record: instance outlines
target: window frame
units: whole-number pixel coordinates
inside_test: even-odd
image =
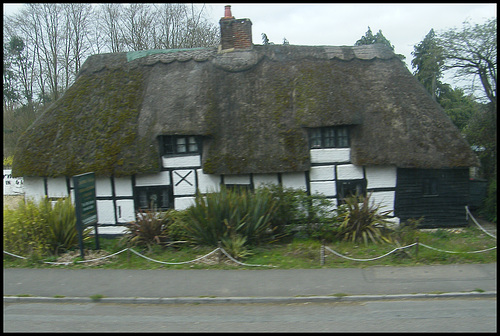
[[[138,186],[134,187],[134,206],[136,211],[147,210],[163,211],[174,208],[174,202],[173,189],[171,185],[163,185],[161,186]],[[151,209],[151,204],[149,201],[146,207],[143,204],[144,200],[142,199],[144,191],[146,194],[146,200],[150,200],[153,195],[158,199],[162,206]],[[168,200],[164,201],[164,196],[166,196]]]
[[[422,193],[423,197],[435,197],[439,196],[439,182],[438,178],[423,178],[422,181]]]
[[[354,180],[337,180],[336,183],[338,205],[345,204],[345,198],[354,195],[358,194],[359,189],[361,189],[361,196],[366,197],[367,193],[367,179],[356,179]],[[347,189],[347,194],[346,192]]]
[[[163,135],[159,137],[161,153],[162,156],[179,156],[201,154],[202,148],[202,140],[200,136],[194,135]],[[180,146],[184,146],[184,150],[179,150]],[[191,149],[195,145],[197,149]]]
[[[309,148],[312,149],[337,148],[350,148],[350,130],[348,126],[327,126],[329,127],[310,128],[308,134],[309,132]]]

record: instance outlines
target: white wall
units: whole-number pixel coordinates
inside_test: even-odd
[[[366,176],[368,183],[367,188],[395,188],[397,179],[397,168],[394,166],[378,166],[374,167],[366,167]]]
[[[39,177],[25,177],[24,180],[25,196],[26,200],[30,199],[37,202],[45,196],[45,192],[44,179]]]
[[[48,197],[51,198],[68,197],[68,189],[65,177],[59,177],[55,178],[47,178],[47,183]]]
[[[284,173],[280,174],[282,185],[286,188],[308,190],[313,194],[319,193],[328,197],[331,201],[334,208],[337,204],[337,195],[336,184],[337,180],[354,180],[366,178],[367,182],[367,188],[372,191],[372,202],[381,205],[382,210],[393,210],[397,175],[397,169],[393,166],[361,167],[353,165],[350,161],[350,149],[310,149],[312,167],[309,172]],[[252,185],[256,188],[265,184],[279,184],[279,174],[259,174],[225,175],[222,179],[220,175],[204,174],[201,165],[200,155],[191,155],[167,158],[162,158],[163,165],[167,170],[152,174],[144,174],[135,176],[135,186],[158,186],[172,185],[175,209],[182,210],[192,205],[197,189],[202,193],[219,191],[221,180],[226,184]],[[112,182],[110,178],[96,177],[96,192],[99,224],[115,224],[115,212],[120,222],[129,222],[135,220],[135,210],[133,190],[133,179],[129,177],[114,178],[115,201],[112,200],[113,194]],[[44,178],[28,177],[24,179],[25,197],[39,199],[45,195]],[[67,196],[66,178],[48,178],[47,183],[49,197],[60,197]]]
[[[310,149],[311,163],[314,164],[319,163],[323,164],[330,163],[345,163],[350,161],[350,148],[330,148],[326,149]]]

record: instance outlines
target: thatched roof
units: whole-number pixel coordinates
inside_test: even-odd
[[[140,52],[95,55],[88,58],[74,84],[31,126],[20,140],[15,155],[13,173],[19,176],[69,176],[94,170],[97,175],[120,176],[160,171],[161,166],[158,141],[158,135],[203,135],[203,168],[205,173],[224,174],[304,171],[310,168],[307,128],[340,125],[352,125],[351,160],[356,165],[390,165],[425,168],[464,167],[477,165],[477,159],[451,121],[400,61],[389,49],[381,45],[351,47],[269,45],[254,46],[252,50],[220,53],[214,47],[179,50],[155,50]]]

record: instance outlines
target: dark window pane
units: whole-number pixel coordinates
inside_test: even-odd
[[[429,178],[431,179],[424,179],[423,182],[423,195],[426,196],[437,196],[438,194],[438,184],[437,179]]]
[[[176,150],[177,148],[177,153],[185,153],[186,151],[186,138],[182,137],[183,138],[177,138],[177,145]]]
[[[350,180],[346,181],[337,181],[337,190],[338,194],[339,204],[345,204],[345,198],[356,195],[361,196],[366,196],[366,180]]]
[[[332,148],[336,147],[335,142],[336,134],[336,130],[333,128],[325,128],[323,134],[323,143],[325,148]]]
[[[199,143],[199,139],[195,136],[166,136],[166,135],[162,137],[163,147],[163,155],[187,154],[188,153],[199,153],[200,147]]]
[[[312,129],[309,130],[309,134],[310,148],[349,148],[349,132],[347,127],[343,126],[336,126],[334,127],[327,127]]]
[[[349,147],[349,142],[348,129],[344,127],[340,128],[339,127],[337,134],[337,147],[340,148],[345,148]]]
[[[139,208],[148,208],[148,202],[147,191],[145,190],[140,190],[139,193],[138,202]]]
[[[165,136],[163,137],[164,149],[164,153],[167,154],[174,154],[175,152],[174,144],[173,142],[173,138],[169,136]]]
[[[163,208],[167,208],[169,207],[169,203],[168,190],[164,189],[162,190],[161,207]]]
[[[195,137],[191,136],[192,137],[189,137],[188,150],[191,154],[192,153],[198,152],[198,147],[197,142]]]
[[[171,207],[171,203],[170,202],[172,198],[172,186],[155,186],[153,187],[136,187],[135,191],[137,199],[137,205],[138,209],[146,209],[165,210]]]
[[[321,142],[321,130],[319,129],[312,129],[310,132],[310,148],[320,148],[322,147]]]

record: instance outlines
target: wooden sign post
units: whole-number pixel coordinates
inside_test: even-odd
[[[84,174],[73,176],[73,183],[75,195],[76,224],[79,237],[79,243],[81,258],[84,259],[83,240],[83,232],[86,227],[90,225],[94,225],[95,231],[96,249],[99,249],[99,243],[97,227],[97,209],[96,204],[95,181],[95,173],[87,173]]]

